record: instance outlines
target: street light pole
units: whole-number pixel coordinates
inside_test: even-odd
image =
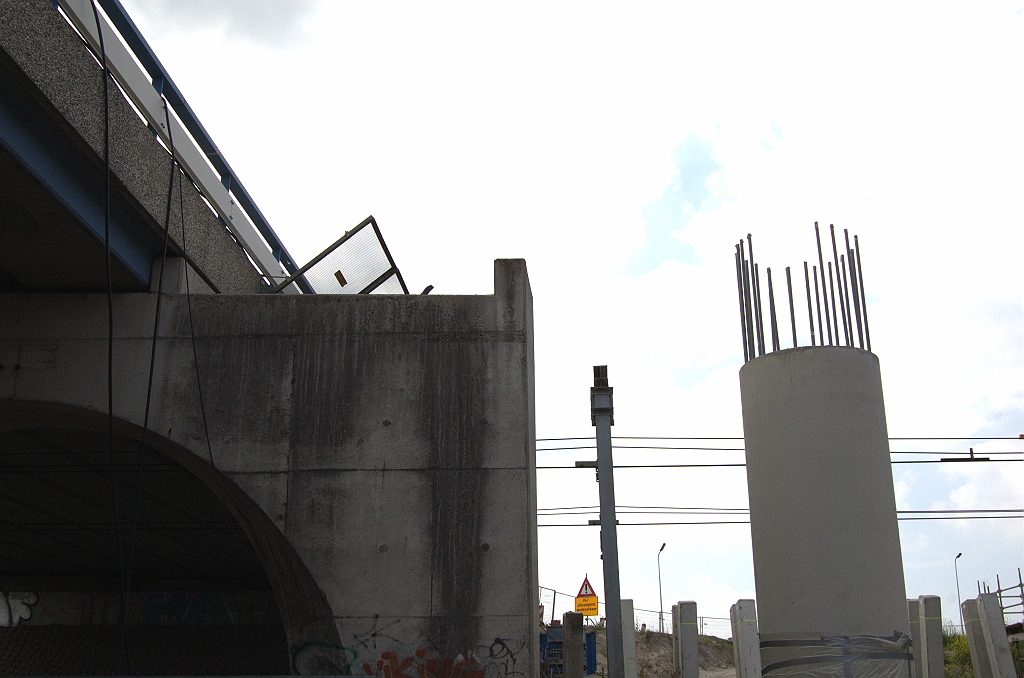
[[[664,633],[663,622],[663,605],[662,588],[660,562],[660,556],[667,543],[663,543],[657,554],[658,570],[659,594],[659,633]]]
[[[964,636],[965,634],[964,621],[963,617],[962,604],[960,596],[960,591],[958,575],[957,562],[962,555],[961,551],[954,559],[954,565],[958,597],[958,610],[960,611],[961,625],[961,631]]]

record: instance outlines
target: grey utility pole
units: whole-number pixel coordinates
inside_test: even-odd
[[[604,587],[606,610],[606,627],[608,670],[608,678],[625,678],[622,631],[622,622],[617,545],[617,537],[611,435],[610,428],[613,424],[613,389],[608,385],[607,366],[594,366],[594,386],[591,390],[591,403],[592,425],[596,427],[597,461],[599,484],[601,539],[604,579]]]

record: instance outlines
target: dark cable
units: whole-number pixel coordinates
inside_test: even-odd
[[[179,200],[182,240],[182,251],[186,291],[186,298],[188,310],[190,338],[192,349],[198,397],[207,449],[219,500],[230,515],[230,510],[225,502],[222,484],[223,479],[216,466],[213,453],[201,384],[201,378],[196,345],[188,268],[186,233],[184,221],[183,192],[181,180],[181,173],[179,170]],[[258,585],[260,581],[249,559],[247,551],[242,543],[238,534],[239,527],[237,520],[233,520],[235,527],[231,532],[239,549],[242,558],[254,581]]]
[[[166,125],[168,134],[171,162],[165,219],[165,230],[162,251],[152,338],[148,380],[144,416],[144,423],[140,448],[133,522],[129,547],[125,579],[125,587],[126,595],[130,594],[133,560],[138,529],[145,455],[155,367],[156,342],[158,333],[164,276],[166,265],[174,182],[177,166],[167,103],[166,99],[162,97]],[[127,608],[122,608],[122,623],[127,627]]]
[[[126,610],[128,601],[125,586],[125,567],[117,503],[116,478],[113,438],[113,345],[114,323],[109,223],[110,215],[110,202],[109,85],[109,73],[102,26],[95,0],[90,0],[98,36],[103,73],[104,121],[103,153],[104,159],[104,232],[105,262],[107,289],[108,331],[107,369],[108,407],[108,450],[110,462],[112,503],[117,543],[121,593],[121,622],[119,626],[118,658],[116,672],[120,675],[123,660],[127,652]]]

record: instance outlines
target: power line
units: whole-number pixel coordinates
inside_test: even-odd
[[[660,468],[700,468],[745,467],[746,463],[708,463],[706,464],[658,464],[614,465],[614,469],[637,469]],[[896,460],[889,462],[893,464],[925,464],[958,463],[961,459],[951,460]],[[963,461],[969,463],[1005,463],[1024,462],[1024,458],[1018,459],[999,459],[991,460],[979,459],[971,462],[968,457],[962,457]],[[536,466],[537,470],[570,469],[592,468],[591,467],[561,466]]]
[[[679,525],[712,525],[735,524],[749,524],[750,520],[745,521],[676,521],[654,522],[624,523],[619,523],[617,527],[634,526],[656,526]],[[898,517],[897,520],[902,521],[937,520],[982,520],[1005,519],[1024,519],[1024,516],[999,515],[997,516],[939,516],[917,517]],[[562,524],[546,523],[548,524],[538,524],[538,527],[592,527],[591,525],[582,523]]]
[[[651,436],[613,436],[612,440],[744,440],[744,437],[673,437]],[[891,437],[887,440],[905,440],[909,441],[926,440],[1020,440],[1024,439],[1022,436],[996,437]],[[583,437],[537,438],[535,442],[586,440],[594,440],[594,436],[587,436]]]
[[[625,514],[659,514],[678,515],[692,512],[698,514],[722,514],[749,513],[749,508],[712,508],[690,507],[642,507],[616,506],[617,512]],[[896,510],[897,514],[911,514],[915,515],[928,514],[979,514],[1002,513],[1018,513],[1024,515],[1024,508],[1015,508],[1009,509],[999,508],[997,509],[955,509],[933,510]],[[560,515],[587,515],[597,513],[598,507],[567,507],[563,508],[540,508],[537,512],[543,516]],[[619,511],[619,509],[641,509],[639,510],[625,510]]]
[[[613,445],[613,449],[669,450],[694,451],[745,451],[745,448],[708,447],[685,447],[651,446]],[[969,454],[968,452],[954,451],[891,451],[890,454],[920,455],[930,455]],[[556,447],[538,448],[536,452],[559,451],[587,449],[596,449],[592,444],[588,446],[578,446]],[[981,452],[987,455],[991,454],[997,455],[1023,454],[1024,450],[1018,451],[986,451]]]

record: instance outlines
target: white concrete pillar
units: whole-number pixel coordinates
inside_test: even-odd
[[[673,673],[673,678],[678,678],[678,674],[680,674],[682,669],[681,641],[680,628],[680,619],[679,604],[672,604],[671,613],[672,645]]]
[[[912,637],[913,647],[912,651],[914,659],[914,678],[922,678],[923,674],[922,663],[921,659],[922,655],[921,648],[923,644],[921,634],[919,620],[919,599],[907,599],[907,604],[911,639]]]
[[[739,632],[737,623],[736,604],[733,604],[730,608],[731,639],[734,657],[734,664],[737,678],[741,678],[742,671],[740,666],[739,643]]]
[[[761,678],[761,664],[760,641],[756,611],[755,601],[742,599],[730,608],[730,617],[733,628],[733,635],[734,657],[736,661],[736,672],[737,678]]]
[[[625,678],[637,678],[638,674],[636,647],[636,633],[633,601],[629,599],[621,599],[621,608],[622,636],[624,671]]]
[[[978,602],[975,598],[963,601],[961,608],[971,656],[973,669],[975,678],[994,678],[989,659],[979,613]]]
[[[923,595],[919,597],[918,611],[919,623],[920,646],[915,637],[915,659],[919,652],[922,671],[919,678],[945,678],[942,632],[941,602],[938,596]]]
[[[776,351],[747,362],[740,370],[740,376],[756,596],[761,637],[766,641],[861,635],[891,637],[895,631],[909,634],[904,577],[878,357],[861,349],[818,346]]]
[[[697,604],[693,601],[680,601],[677,606],[679,613],[679,641],[681,664],[682,669],[680,678],[699,678],[699,662]]]
[[[585,655],[584,618],[581,613],[573,612],[567,612],[563,614],[562,634],[563,632],[562,661],[563,673],[561,678],[584,678],[586,659]]]
[[[985,593],[978,596],[978,610],[985,646],[992,672],[993,678],[1016,678],[1015,670],[1010,649],[1000,602],[997,594],[991,593]]]

